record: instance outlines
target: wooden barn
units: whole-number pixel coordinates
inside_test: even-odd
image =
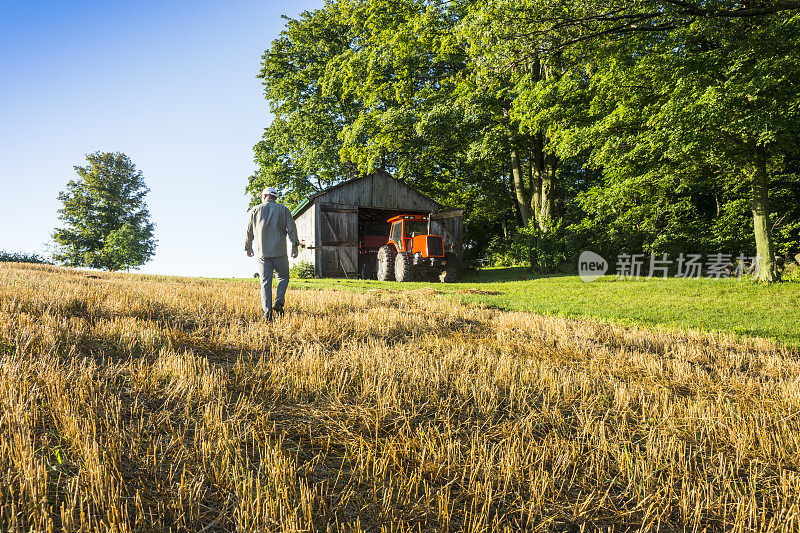
[[[301,244],[299,256],[292,260],[292,264],[304,261],[314,264],[317,277],[372,277],[378,248],[387,242],[389,233],[388,219],[399,214],[432,214],[432,233],[443,236],[446,250],[462,254],[463,209],[448,209],[383,171],[378,171],[372,174],[343,182],[309,197],[293,211]]]

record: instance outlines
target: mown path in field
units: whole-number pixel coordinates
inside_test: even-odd
[[[569,531],[592,528],[724,531],[800,527],[800,368],[797,351],[758,340],[736,340],[723,335],[667,332],[487,309],[418,291],[398,292],[291,291],[286,315],[270,324],[261,319],[257,293],[252,285],[173,278],[166,279],[81,272],[45,267],[2,265],[0,279],[0,527],[43,530],[336,531],[422,530],[427,531]]]

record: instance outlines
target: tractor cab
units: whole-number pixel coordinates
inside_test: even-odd
[[[406,252],[414,255],[418,254],[422,259],[435,258],[445,258],[443,240],[440,235],[431,235],[430,217],[425,215],[400,215],[387,220],[391,225],[389,245],[394,245],[396,252]],[[417,263],[421,258],[417,257]]]

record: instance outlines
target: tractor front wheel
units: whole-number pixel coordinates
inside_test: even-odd
[[[413,267],[411,254],[406,252],[400,252],[396,255],[395,262],[395,272],[394,272],[396,281],[401,282],[406,282],[411,280],[413,272]]]
[[[377,256],[377,279],[380,281],[392,281],[395,276],[395,251],[393,247],[388,245],[385,245],[379,248]]]

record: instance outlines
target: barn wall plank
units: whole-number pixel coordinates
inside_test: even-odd
[[[320,209],[320,237],[322,246],[342,245],[343,243],[356,244],[358,239],[358,211],[356,206],[331,204],[321,204]]]
[[[351,276],[356,273],[358,264],[358,210],[356,204],[319,203],[318,213],[319,219],[319,239],[321,251],[321,275],[326,277],[331,276]],[[339,195],[337,199],[347,199]]]
[[[435,211],[441,208],[440,205],[391,177],[385,174],[375,173],[364,178],[344,184],[318,196],[315,201],[320,203],[337,204],[345,204],[369,207],[377,207],[402,210],[426,210]]]
[[[321,243],[319,227],[320,227],[319,219],[320,205],[316,201],[313,206],[313,210],[315,214],[315,220],[314,224],[315,232],[314,236],[315,254],[315,273],[316,277],[322,277],[324,272],[323,263],[323,256],[321,248]]]
[[[307,209],[299,216],[295,220],[298,236],[301,243],[305,245],[300,247],[298,257],[294,259],[290,257],[290,267],[302,261],[316,264],[316,254],[313,248],[316,239],[315,216],[315,209]],[[287,240],[287,249],[290,250],[292,245]]]

